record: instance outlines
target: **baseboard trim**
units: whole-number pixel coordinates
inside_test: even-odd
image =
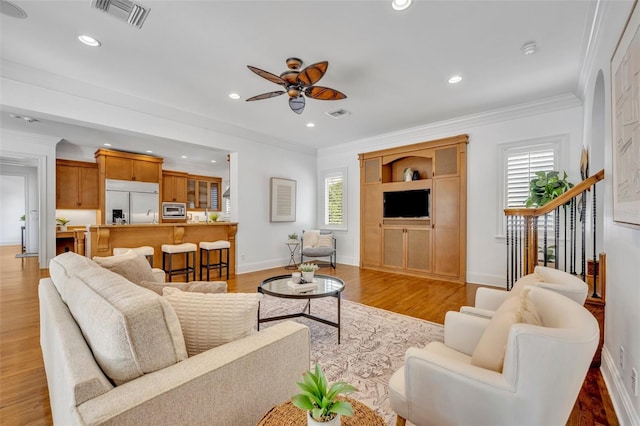
[[[602,350],[602,364],[600,369],[611,398],[614,409],[620,425],[640,425],[640,418],[633,405],[632,400],[626,389],[620,373],[613,358],[605,345]]]
[[[476,284],[486,285],[498,287],[506,289],[506,280],[505,276],[488,274],[469,272],[467,272],[467,283]]]

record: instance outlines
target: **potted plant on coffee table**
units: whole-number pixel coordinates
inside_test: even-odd
[[[297,382],[298,387],[303,391],[291,398],[292,403],[297,407],[303,410],[307,411],[307,420],[308,426],[336,426],[340,425],[340,415],[349,416],[353,415],[353,409],[350,403],[346,401],[338,400],[337,396],[341,394],[357,391],[356,387],[341,381],[336,382],[330,387],[320,367],[316,362],[314,372],[306,371],[303,375],[303,382]]]
[[[317,269],[318,269],[318,265],[317,265],[313,263],[302,263],[298,268],[302,273],[303,280],[306,282],[312,282],[313,280],[314,274]]]

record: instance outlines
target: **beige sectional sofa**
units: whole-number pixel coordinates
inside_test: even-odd
[[[89,259],[72,253],[66,253],[53,259],[50,264],[51,278],[42,279],[39,284],[41,343],[54,423],[61,425],[239,425],[255,425],[270,408],[286,400],[296,393],[296,383],[310,364],[310,337],[308,328],[295,322],[284,322],[188,358],[178,318],[165,298],[99,266]]]

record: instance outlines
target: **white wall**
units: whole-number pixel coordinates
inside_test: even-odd
[[[40,268],[47,268],[49,259],[55,256],[55,162],[55,145],[60,139],[0,129],[0,139],[3,143],[0,147],[0,156],[22,159],[18,160],[30,165],[34,164],[37,169],[37,185],[38,191],[32,191],[34,198],[29,201],[27,218],[31,221],[28,226],[38,230],[38,243],[32,242],[29,250],[37,250],[39,254],[39,262]]]
[[[340,146],[318,150],[318,171],[339,167],[348,167],[349,182],[348,195],[349,210],[348,231],[343,234],[337,261],[355,265],[359,264],[359,170],[358,153],[421,142],[465,133],[469,135],[468,156],[467,205],[467,278],[467,282],[504,286],[506,278],[506,250],[503,238],[498,238],[498,217],[503,215],[497,192],[500,180],[497,148],[501,144],[558,135],[564,135],[567,142],[566,155],[561,159],[560,170],[566,170],[572,182],[580,181],[579,168],[579,153],[582,146],[582,108],[578,99],[571,94],[502,110],[484,113],[367,139]]]
[[[583,76],[582,95],[584,99],[584,124],[586,145],[596,152],[599,141],[598,116],[594,120],[593,111],[599,112],[604,115],[604,159],[594,159],[604,164],[606,177],[603,185],[604,191],[600,193],[604,201],[604,227],[603,248],[607,255],[607,281],[605,317],[605,336],[602,371],[621,424],[640,424],[640,396],[634,395],[631,384],[631,372],[634,367],[640,374],[640,309],[640,227],[626,226],[613,221],[612,167],[611,90],[610,60],[631,10],[632,1],[606,2],[601,4],[601,17],[597,40],[592,47]],[[598,98],[596,87],[597,76],[600,71],[604,77],[604,111],[597,105],[603,101]],[[619,365],[620,347],[624,348],[624,368]]]
[[[99,102],[91,99],[92,88],[87,88],[82,97],[16,81],[2,77],[3,105],[16,110],[27,110],[56,120],[73,122],[89,126],[113,128],[123,132],[135,132],[230,151],[231,155],[230,177],[232,204],[232,220],[239,222],[237,238],[237,273],[286,264],[289,259],[289,251],[284,243],[288,233],[312,227],[316,222],[315,214],[316,170],[315,151],[291,145],[273,143],[230,136],[210,129],[207,119],[184,118],[179,112],[163,106],[151,105],[157,108],[156,114],[141,113],[137,105],[131,105],[131,109]],[[269,177],[282,177],[297,180],[297,211],[296,222],[286,223],[269,223]],[[46,213],[53,225],[55,213],[55,174],[48,181],[53,202]],[[55,173],[55,151],[53,151],[53,169]],[[55,248],[55,238],[53,233],[51,237]],[[131,98],[121,97],[125,103]]]
[[[15,174],[9,171],[6,166],[0,166],[0,192],[1,196],[0,205],[0,245],[20,245],[22,240],[21,233],[21,227],[26,223],[19,220],[22,215],[26,214],[26,177],[18,173]]]

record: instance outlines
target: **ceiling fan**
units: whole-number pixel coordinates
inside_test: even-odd
[[[314,99],[325,100],[336,100],[345,99],[346,95],[334,89],[320,86],[314,86],[324,75],[328,67],[328,61],[318,62],[300,70],[303,63],[301,59],[297,58],[288,58],[286,61],[289,70],[285,71],[279,76],[249,65],[247,67],[256,74],[272,82],[283,86],[285,90],[281,90],[265,93],[246,99],[246,101],[253,101],[271,98],[287,93],[289,96],[289,105],[292,111],[298,114],[303,112],[305,105],[305,99],[304,95]]]

